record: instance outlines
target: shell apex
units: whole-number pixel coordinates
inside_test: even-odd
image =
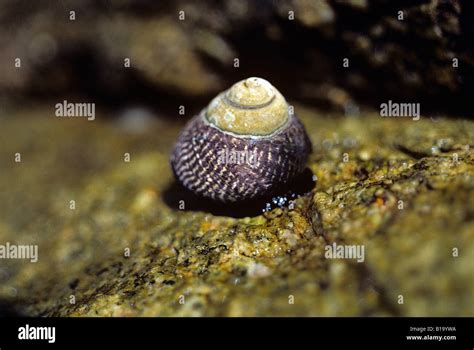
[[[267,80],[256,77],[250,77],[236,83],[213,99],[204,111],[204,117],[208,122],[222,131],[231,133],[236,135],[262,137],[270,135],[274,133],[287,123],[289,118],[287,102],[280,92],[271,84]]]

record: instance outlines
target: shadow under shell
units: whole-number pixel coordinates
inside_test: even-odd
[[[233,203],[222,203],[201,197],[194,194],[176,181],[175,181],[163,192],[163,200],[171,209],[187,211],[197,211],[206,212],[218,216],[226,216],[235,218],[252,217],[258,216],[265,212],[279,207],[282,208],[288,207],[291,201],[301,196],[307,195],[314,187],[315,181],[314,177],[310,169],[306,168],[303,172],[288,183],[276,188],[270,195],[249,201],[244,201]],[[184,202],[184,209],[180,209],[180,204]]]

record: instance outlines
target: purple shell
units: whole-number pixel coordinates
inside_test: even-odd
[[[179,182],[195,194],[222,202],[235,202],[249,200],[268,195],[275,191],[279,185],[286,183],[304,170],[309,155],[311,151],[311,144],[303,126],[296,116],[292,115],[286,125],[273,135],[261,138],[252,138],[248,136],[235,136],[221,131],[204,120],[201,113],[192,119],[185,127],[178,138],[171,155],[171,165],[174,173]]]

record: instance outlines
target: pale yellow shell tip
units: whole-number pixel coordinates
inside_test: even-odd
[[[267,80],[256,77],[251,77],[234,84],[227,92],[226,97],[230,102],[240,106],[258,108],[271,102],[275,95],[275,89]]]
[[[247,88],[252,89],[261,89],[259,88],[271,89],[272,85],[266,80],[262,78],[256,77],[251,77],[244,80],[243,81],[244,84]]]
[[[260,136],[271,135],[286,123],[288,119],[288,106],[283,96],[267,80],[256,77],[251,77],[240,81],[231,86],[228,90],[218,95],[209,105],[205,112],[205,116],[209,122],[221,130],[233,133],[238,135],[259,137]]]

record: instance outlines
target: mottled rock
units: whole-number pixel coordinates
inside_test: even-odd
[[[324,114],[303,106],[295,106],[315,147],[309,166],[318,179],[311,193],[296,200],[292,208],[279,208],[264,214],[240,218],[213,215],[206,206],[191,210],[180,207],[180,195],[164,200],[174,181],[168,162],[170,149],[182,125],[158,122],[139,132],[126,132],[123,123],[102,120],[103,114],[93,122],[78,119],[57,120],[48,106],[26,111],[13,110],[2,121],[0,143],[0,213],[0,243],[39,244],[39,261],[35,264],[24,261],[2,260],[0,267],[0,306],[0,313],[50,316],[181,316],[328,315],[473,316],[474,206],[474,161],[472,153],[473,122],[441,118],[434,121],[424,117],[419,121],[383,118],[361,110],[363,118]],[[334,243],[365,246],[364,262],[347,259],[328,259],[325,254],[327,246]],[[16,151],[22,154],[21,164],[13,162]],[[124,153],[130,153],[131,162],[124,162]],[[75,200],[75,210],[70,209],[70,200]]]

